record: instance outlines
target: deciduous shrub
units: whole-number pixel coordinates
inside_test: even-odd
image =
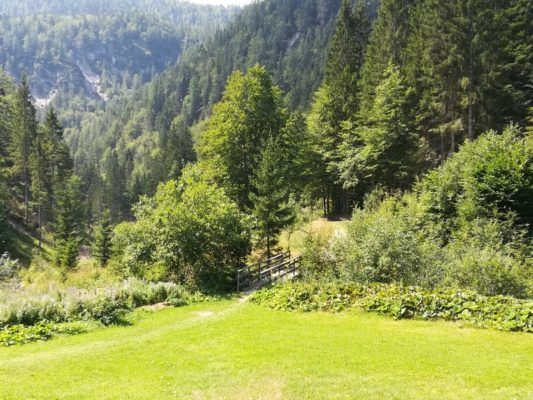
[[[189,168],[180,181],[170,181],[160,186],[154,198],[145,198],[135,208],[136,223],[120,224],[116,229],[115,248],[122,264],[127,266],[132,275],[148,279],[170,279],[195,288],[211,289],[215,288],[224,289],[231,287],[235,277],[235,268],[244,262],[251,247],[251,237],[246,217],[226,195],[223,190],[204,179],[198,171]]]
[[[331,242],[311,247],[309,254],[303,256],[316,265],[305,266],[307,270],[316,272],[311,279],[333,277],[345,282],[368,283],[396,283],[406,285],[415,285],[429,289],[439,287],[459,287],[476,291],[484,295],[510,295],[520,298],[533,298],[533,248],[531,228],[524,224],[530,222],[533,196],[533,143],[511,126],[501,135],[490,132],[471,143],[467,143],[440,168],[431,172],[418,183],[414,194],[392,195],[376,202],[377,195],[373,195],[364,209],[355,211],[345,236],[337,238]]]

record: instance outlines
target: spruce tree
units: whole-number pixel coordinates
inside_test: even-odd
[[[94,229],[92,248],[92,255],[94,259],[96,259],[100,267],[105,267],[112,255],[112,247],[111,242],[112,238],[113,228],[109,211],[105,210],[102,214],[97,224]]]
[[[196,155],[193,148],[193,143],[191,131],[186,122],[185,118],[182,116],[177,116],[173,121],[167,136],[166,143],[163,147],[165,154],[166,169],[168,172],[168,177],[175,179],[179,178],[183,169],[187,164],[196,161]]]
[[[256,230],[260,243],[265,246],[268,258],[272,255],[272,249],[278,242],[278,236],[284,228],[288,226],[293,222],[295,217],[294,210],[289,203],[289,191],[286,185],[283,174],[284,169],[281,160],[279,156],[280,150],[274,139],[270,138],[265,146],[255,179],[253,181],[254,190],[250,196],[253,206],[252,213],[256,220]]]
[[[374,97],[377,86],[381,84],[385,73],[390,63],[397,65],[401,65],[404,57],[403,52],[407,44],[411,29],[410,22],[410,18],[413,7],[417,2],[417,0],[382,0],[378,12],[378,17],[373,26],[365,56],[365,61],[361,73],[361,79],[359,84],[361,93],[360,98],[362,110],[367,111],[372,107]]]
[[[75,175],[71,175],[57,191],[56,218],[54,228],[55,254],[55,261],[56,265],[66,269],[70,269],[76,266],[79,255],[79,249],[81,241],[81,228],[83,213],[81,198],[80,179]]]
[[[37,214],[37,223],[39,231],[39,250],[41,249],[42,235],[44,222],[43,217],[47,210],[51,204],[47,201],[51,198],[47,194],[52,190],[51,173],[51,159],[53,144],[46,129],[39,127],[33,145],[30,161],[32,202],[33,208]]]
[[[36,111],[32,103],[32,96],[26,76],[23,76],[22,81],[17,90],[16,97],[14,127],[9,149],[12,175],[16,182],[16,186],[22,184],[22,196],[25,207],[25,220],[29,222],[31,190],[31,177],[30,160],[32,156],[33,146],[34,140],[37,134],[37,130]]]
[[[7,205],[8,198],[8,194],[6,186],[0,174],[0,254],[2,254],[8,250],[10,242],[10,236],[8,220],[9,212],[8,203]]]
[[[347,211],[348,207],[346,194],[343,190],[339,168],[342,158],[340,148],[343,144],[342,123],[350,119],[357,113],[359,106],[358,100],[357,83],[364,58],[364,54],[368,38],[370,27],[363,2],[359,2],[354,10],[350,0],[343,0],[337,19],[336,29],[329,50],[324,81],[321,87],[316,93],[309,117],[308,123],[314,149],[321,161],[316,167],[322,182],[325,214],[339,214]]]
[[[466,139],[474,140],[480,133],[492,128],[499,128],[509,121],[501,104],[515,104],[512,84],[507,77],[506,52],[505,40],[507,27],[503,19],[508,2],[503,0],[453,0],[444,2],[437,0],[425,0],[419,2],[411,23],[413,30],[406,53],[405,68],[409,83],[416,89],[419,102],[417,111],[420,131],[432,133],[434,137],[428,137],[440,154],[441,161],[457,150],[459,144]]]
[[[346,158],[343,164],[343,177],[346,182],[354,186],[363,185],[362,192],[368,192],[376,187],[381,187],[387,190],[406,189],[414,180],[416,175],[420,143],[415,128],[414,118],[412,113],[414,102],[414,90],[407,85],[398,67],[390,63],[384,74],[384,79],[376,89],[373,104],[369,111],[362,113],[353,134],[357,136],[358,146],[348,146],[346,150]]]

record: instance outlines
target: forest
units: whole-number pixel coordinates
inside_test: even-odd
[[[30,0],[0,4],[0,224],[0,346],[85,334],[109,325],[145,323],[138,307],[176,307],[224,316],[245,301],[246,321],[276,331],[291,323],[285,314],[268,314],[265,310],[300,312],[320,311],[348,318],[368,318],[378,332],[382,320],[351,313],[356,309],[412,322],[394,333],[410,344],[423,320],[445,337],[436,347],[457,339],[449,325],[430,325],[448,321],[466,328],[500,329],[499,344],[515,331],[521,357],[515,366],[521,371],[501,382],[488,370],[479,369],[478,384],[445,392],[446,382],[423,386],[412,381],[413,393],[387,378],[377,384],[377,397],[361,391],[362,398],[450,398],[477,398],[524,398],[531,393],[531,337],[533,322],[533,3],[528,0],[261,0],[244,7],[200,6],[168,0],[151,9],[152,0],[77,2]],[[265,286],[261,280],[250,296],[234,302],[242,270],[286,254],[300,264],[291,281]],[[354,396],[348,381],[331,379],[328,394],[312,384],[283,386],[281,398],[330,398],[334,393]],[[322,329],[321,314],[305,317],[318,333],[316,347],[327,353],[324,336],[341,343],[346,337]],[[237,398],[237,384],[231,380],[229,392],[200,392],[200,397]],[[99,83],[87,86],[87,68]],[[425,357],[421,362],[429,372],[436,367]],[[54,92],[59,93],[45,104],[38,100]],[[403,364],[406,375],[422,377]],[[188,384],[176,384],[184,398]],[[424,346],[429,345],[423,333],[417,333]],[[115,393],[119,398],[129,391],[124,387]],[[196,365],[198,377],[209,373]],[[6,394],[17,398],[15,385]],[[238,374],[231,363],[226,374]],[[115,362],[128,362],[122,352]]]

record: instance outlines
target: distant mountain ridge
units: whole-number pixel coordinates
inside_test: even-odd
[[[85,0],[73,2],[50,0],[5,0],[0,3],[0,65],[19,81],[23,74],[27,74],[38,106],[47,106],[58,94],[68,99],[80,95],[97,100],[106,100],[113,96],[113,87],[125,85],[131,87],[147,82],[170,65],[174,64],[183,50],[199,42],[230,21],[240,9],[198,5],[174,1],[132,0],[89,1]]]

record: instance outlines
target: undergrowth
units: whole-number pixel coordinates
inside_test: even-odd
[[[375,312],[391,316],[397,319],[408,319],[417,318],[426,320],[439,319],[450,321],[462,321],[475,327],[490,328],[506,331],[514,331],[533,332],[533,300],[521,300],[506,296],[484,296],[472,291],[464,291],[448,289],[428,291],[415,287],[403,287],[398,285],[376,284],[366,286],[353,283],[315,283],[292,282],[262,290],[252,295],[251,301],[274,309],[288,311],[313,311],[340,312],[351,307],[360,307],[366,311]]]

